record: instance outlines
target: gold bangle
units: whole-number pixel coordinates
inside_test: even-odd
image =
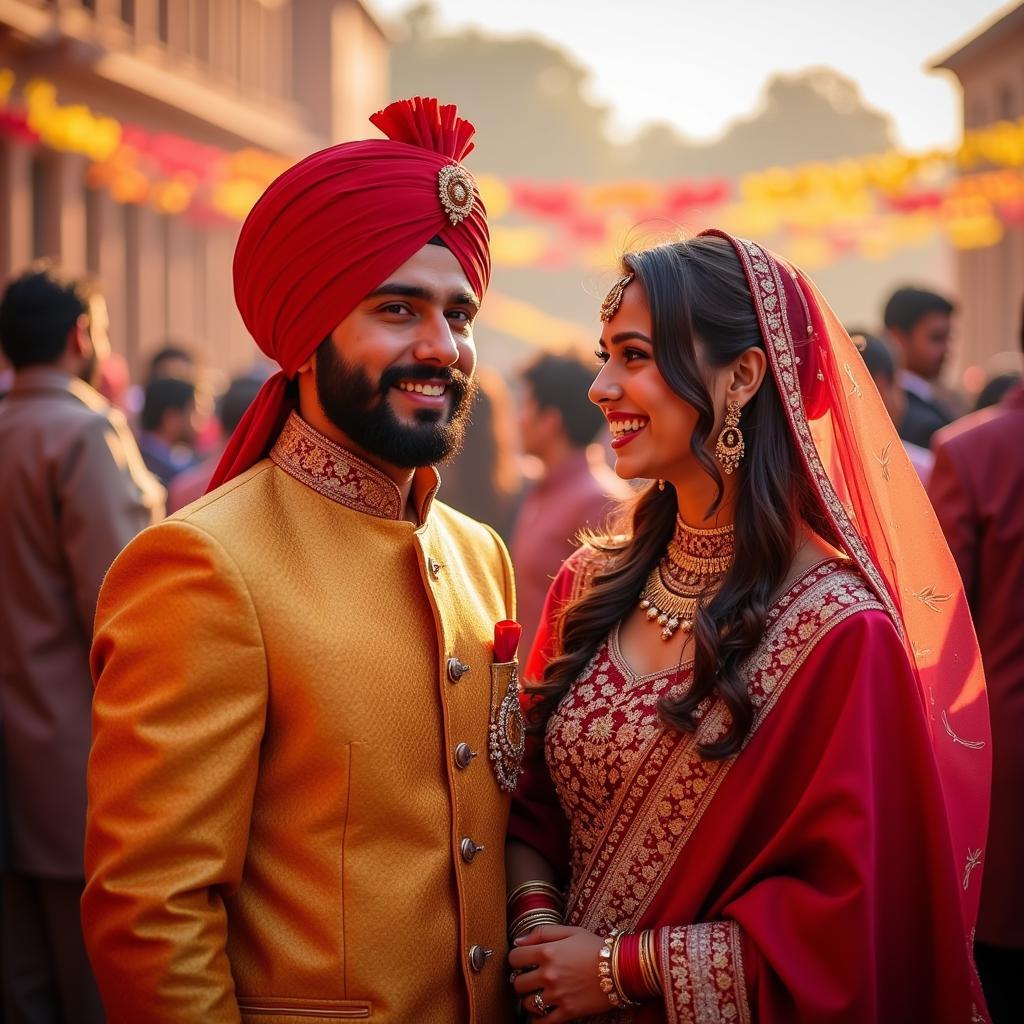
[[[509,927],[509,937],[513,941],[521,935],[543,924],[554,924],[559,925],[563,923],[560,915],[550,910],[539,910],[525,913],[511,923]]]
[[[660,971],[656,954],[655,933],[649,929],[641,933],[639,948],[641,970],[644,980],[651,995],[656,997],[661,995],[661,986]]]
[[[562,916],[557,910],[542,909],[538,910],[529,910],[520,914],[509,926],[509,931],[519,931],[522,927],[531,928],[538,924],[553,925],[560,925],[562,921]]]
[[[531,880],[518,885],[508,896],[506,902],[509,907],[518,899],[524,895],[543,892],[549,894],[561,904],[565,901],[562,892],[552,883],[540,880]]]

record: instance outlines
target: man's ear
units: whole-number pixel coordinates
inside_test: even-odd
[[[296,370],[297,375],[309,373],[315,371],[316,361],[316,352],[314,351],[309,358],[302,363]]]
[[[69,331],[66,341],[66,353],[76,358],[86,358],[92,355],[93,347],[89,331],[89,317],[85,314],[81,314]]]

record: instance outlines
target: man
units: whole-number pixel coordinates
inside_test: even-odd
[[[148,469],[167,487],[178,474],[193,465],[192,445],[195,441],[196,393],[194,384],[189,381],[171,377],[156,377],[145,388],[145,397],[140,420],[139,447]]]
[[[169,486],[167,505],[169,514],[175,512],[203,495],[207,489],[223,453],[226,441],[238,426],[243,416],[261,388],[264,378],[250,375],[235,378],[217,402],[217,417],[220,427],[222,440],[216,445],[212,453],[200,461],[176,474]]]
[[[244,320],[260,347],[281,363],[235,431],[208,495],[130,545],[111,569],[101,595],[93,655],[96,690],[83,921],[111,1024],[360,1018],[399,1023],[501,1022],[505,1015],[503,838],[516,760],[496,739],[516,736],[514,675],[491,666],[494,624],[515,614],[511,569],[494,533],[435,501],[436,463],[460,442],[475,369],[473,321],[489,275],[488,232],[479,193],[460,161],[473,128],[433,99],[393,104],[370,119],[391,138],[333,146],[295,165],[268,188],[243,225],[235,256],[235,295]]]
[[[906,415],[907,403],[906,394],[897,382],[897,368],[893,352],[884,341],[862,330],[852,329],[848,332],[860,351],[866,367],[893,422],[898,431]],[[904,439],[903,446],[922,483],[927,485],[934,459],[931,451]]]
[[[941,395],[939,384],[942,369],[950,348],[953,303],[937,293],[917,288],[901,288],[894,292],[885,306],[884,322],[887,332],[902,354],[901,384],[906,396],[906,409],[899,431],[901,437],[923,448],[929,448],[933,432],[953,421],[955,414]]]
[[[145,469],[126,423],[90,386],[108,349],[106,308],[102,296],[91,283],[69,277],[50,264],[37,265],[9,283],[0,302],[0,345],[15,371],[13,389],[0,408],[0,714],[2,724],[8,861],[3,883],[3,975],[10,1020],[19,1022],[102,1021],[102,1011],[82,941],[78,907],[83,885],[83,841],[86,807],[85,783],[92,693],[88,659],[96,601],[103,575],[123,545],[163,513],[163,491]]]
[[[970,415],[938,432],[934,441],[935,463],[929,487],[930,497],[962,576],[983,657],[991,712],[993,777],[991,814],[975,949],[976,960],[994,1024],[1024,1020],[1024,883],[1020,872],[1024,859],[1024,815],[1021,794],[1024,789],[1024,632],[1020,625],[1024,603],[1024,386],[1019,384],[998,405]]]
[[[156,379],[170,377],[195,383],[197,374],[195,357],[191,349],[179,341],[169,340],[150,356],[146,384]]]
[[[591,460],[586,450],[604,424],[603,412],[587,398],[595,374],[594,369],[573,356],[541,355],[521,373],[520,434],[524,452],[537,458],[543,464],[543,475],[523,498],[510,545],[516,573],[518,603],[524,628],[523,651],[528,652],[540,620],[545,595],[562,562],[577,547],[580,530],[602,528],[613,499],[628,497],[632,492],[628,485],[614,474],[603,460]]]

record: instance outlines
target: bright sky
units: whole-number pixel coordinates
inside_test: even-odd
[[[668,120],[694,139],[710,139],[722,131],[730,120],[754,110],[764,80],[775,71],[797,71],[813,66],[831,66],[857,82],[867,103],[892,115],[899,144],[914,149],[951,145],[960,138],[960,88],[951,73],[927,71],[927,66],[1019,1],[983,0],[756,0],[433,0],[445,28],[476,25],[498,34],[537,33],[570,50],[592,73],[593,97],[612,106],[615,127],[628,132],[648,120]],[[370,6],[386,19],[408,8],[411,0],[370,0]]]

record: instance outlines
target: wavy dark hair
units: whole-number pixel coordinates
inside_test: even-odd
[[[729,731],[718,743],[700,745],[699,752],[708,760],[729,757],[740,749],[752,726],[753,707],[740,666],[761,640],[771,602],[793,563],[801,521],[834,544],[837,540],[820,507],[791,438],[782,404],[769,372],[753,399],[743,408],[740,424],[747,447],[740,467],[735,508],[735,559],[715,597],[695,616],[693,684],[683,695],[660,702],[663,722],[686,733],[696,731],[696,707],[717,690],[732,716]],[[718,465],[706,446],[715,423],[715,412],[703,370],[726,367],[752,346],[764,347],[746,276],[730,243],[721,237],[704,236],[625,254],[623,272],[632,272],[645,291],[651,313],[655,364],[671,389],[698,412],[689,445],[694,457],[718,488],[707,515],[721,507],[725,485]],[[559,620],[557,654],[546,667],[542,680],[530,687],[537,698],[530,711],[531,729],[539,730],[612,629],[632,612],[650,571],[663,554],[674,530],[677,502],[671,485],[660,491],[652,484],[622,508],[613,533],[587,536],[588,543],[600,553],[599,569],[580,597],[567,605]]]

